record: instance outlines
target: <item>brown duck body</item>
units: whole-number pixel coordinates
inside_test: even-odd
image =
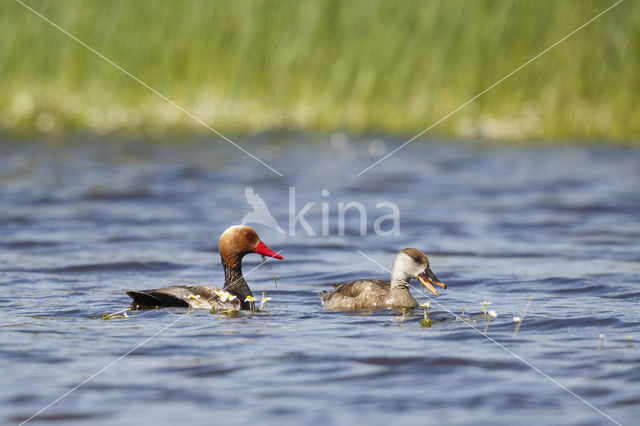
[[[196,309],[208,309],[225,310],[250,309],[250,303],[245,301],[247,296],[253,296],[251,291],[243,276],[241,268],[242,258],[249,253],[256,253],[275,258],[282,259],[280,255],[276,254],[261,241],[253,229],[247,226],[239,225],[228,228],[219,239],[219,249],[225,276],[225,283],[223,287],[193,285],[173,286],[163,288],[144,290],[131,290],[124,292],[133,299],[132,304],[141,307],[190,307]]]
[[[320,292],[319,295],[321,299],[323,307],[330,310],[360,310],[390,308],[414,308],[417,304],[416,300],[412,297],[407,287],[404,286],[391,288],[391,284],[389,281],[377,280],[358,280],[334,285],[335,290],[332,292]]]
[[[406,248],[397,253],[392,268],[390,281],[376,280],[358,280],[332,285],[335,289],[331,292],[320,292],[319,295],[324,308],[330,310],[365,310],[389,308],[413,308],[417,306],[417,302],[409,292],[410,280],[416,278],[428,289],[437,296],[438,294],[432,284],[436,284],[447,288],[444,284],[440,282],[430,269],[427,255],[414,248]]]

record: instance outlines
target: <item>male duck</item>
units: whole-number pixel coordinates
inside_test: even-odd
[[[256,233],[252,228],[242,225],[236,225],[229,228],[222,234],[219,240],[219,250],[225,275],[225,282],[223,288],[195,285],[173,286],[165,288],[125,292],[133,299],[133,305],[148,307],[187,307],[209,309],[213,308],[222,310],[231,309],[250,309],[250,303],[244,301],[248,296],[252,296],[251,291],[242,274],[241,265],[242,259],[246,254],[255,253],[278,259],[284,259],[280,255],[274,252],[261,241]]]

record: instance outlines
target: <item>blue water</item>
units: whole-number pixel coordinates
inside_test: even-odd
[[[152,143],[88,137],[33,142],[2,140],[0,148],[0,423],[19,424],[89,378],[84,384],[30,420],[29,424],[323,424],[557,424],[580,425],[603,424],[637,424],[640,406],[640,150],[613,146],[496,148],[479,143],[415,142],[362,175],[355,175],[403,141],[389,138],[352,140],[288,134],[240,138],[236,141],[283,174],[282,178],[224,142],[212,139]],[[254,223],[262,240],[285,257],[247,273],[262,262],[258,254],[245,257],[244,271],[255,294],[272,297],[267,312],[229,315],[179,309],[146,310],[106,321],[101,316],[130,306],[124,291],[181,284],[221,284],[223,277],[216,245],[219,234],[251,210],[244,197],[244,186],[253,186],[287,234]],[[422,312],[324,312],[316,294],[330,283],[366,277],[386,278],[389,274],[357,250],[389,269],[397,250],[415,246],[430,256],[432,270],[450,287],[431,303],[432,327],[421,327]],[[379,202],[395,203],[400,214],[398,236],[375,235],[373,221],[390,210],[376,207]],[[339,203],[360,202],[367,212],[366,235],[361,237],[357,211],[347,212],[344,236],[338,231]],[[294,187],[297,214],[308,201],[313,203],[305,217],[316,236],[310,236],[299,222],[293,236],[289,224],[290,190]],[[486,321],[480,310],[485,299],[497,314],[483,336]],[[513,316],[520,315],[532,296],[518,335],[514,335]],[[413,288],[412,293],[422,302],[427,299]]]

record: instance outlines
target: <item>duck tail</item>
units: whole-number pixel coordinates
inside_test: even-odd
[[[187,307],[189,306],[188,302],[170,295],[164,294],[160,292],[152,290],[142,291],[133,291],[129,290],[124,292],[133,299],[132,304],[147,307],[169,306],[178,307]]]
[[[323,291],[319,291],[321,292],[318,292],[318,296],[320,297],[321,301],[323,304],[330,299],[332,292]]]

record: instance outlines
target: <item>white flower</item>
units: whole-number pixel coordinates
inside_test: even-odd
[[[237,296],[230,294],[228,296],[228,300],[231,301],[235,300],[237,297]]]
[[[247,302],[253,302],[255,299],[255,297],[251,296],[247,296],[244,301]]]
[[[521,317],[517,316],[514,316],[513,319],[514,322],[517,323],[521,322]]]
[[[420,306],[424,309],[428,308],[430,305],[431,301],[427,301],[423,303]]]
[[[260,310],[263,310],[264,305],[265,305],[268,300],[271,300],[271,297],[265,297],[264,294],[265,294],[263,291],[262,295],[262,299],[260,305]]]
[[[229,298],[231,295],[225,291],[218,291],[217,294],[221,302],[226,302]]]
[[[491,318],[493,318],[497,317],[497,314],[495,310],[490,310],[489,309],[488,314]]]
[[[599,337],[600,339],[604,339],[605,338],[605,334],[600,334]]]
[[[482,305],[486,307],[487,306],[491,304],[492,302],[487,301],[483,301],[482,304]]]

